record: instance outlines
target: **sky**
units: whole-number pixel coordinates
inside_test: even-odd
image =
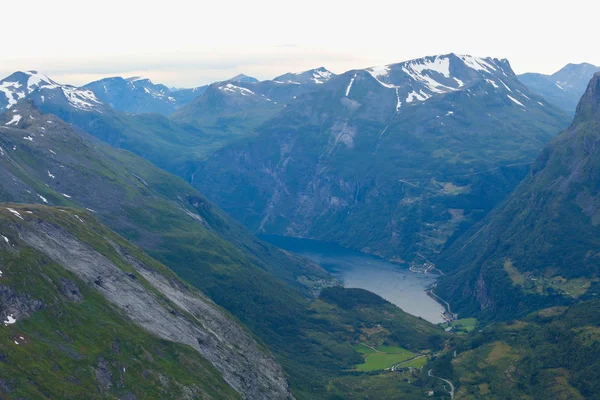
[[[533,72],[552,73],[568,63],[589,62],[600,66],[600,53],[595,45],[600,2],[575,0],[565,1],[510,0],[492,1],[479,0],[379,1],[374,2],[311,0],[294,1],[278,0],[233,1],[145,0],[27,0],[3,3],[0,76],[4,77],[17,70],[38,70],[59,82],[79,85],[108,76],[143,76],[174,87],[193,87],[245,73],[260,79],[271,79],[278,75],[323,66],[337,74],[352,69],[393,63],[435,54],[455,53],[508,59],[516,73]]]

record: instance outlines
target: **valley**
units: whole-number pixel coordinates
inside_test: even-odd
[[[592,399],[599,393],[600,197],[600,75],[593,64],[569,64],[552,75],[516,73],[507,59],[448,53],[338,73],[320,67],[261,80],[242,74],[200,86],[177,89],[140,77],[105,77],[81,86],[62,84],[37,71],[15,72],[0,82],[0,321],[0,399],[81,398],[134,400],[159,398],[345,400],[436,399]]]
[[[344,287],[365,289],[378,295],[410,314],[424,319],[434,324],[443,322],[442,314],[445,309],[427,294],[427,289],[437,281],[437,275],[431,274],[416,273],[409,270],[407,266],[394,263],[369,255],[330,244],[294,238],[264,235],[260,238],[283,249],[305,257],[322,266],[335,277],[343,281]]]

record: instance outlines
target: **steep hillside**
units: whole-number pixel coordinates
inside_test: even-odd
[[[597,299],[581,302],[571,307],[556,307],[544,309],[520,319],[491,325],[462,338],[456,338],[455,343],[431,365],[436,376],[444,377],[454,383],[456,390],[455,399],[496,399],[571,400],[596,399],[600,392],[599,379],[600,329],[600,303]]]
[[[517,185],[546,142],[568,123],[566,114],[537,97],[518,81],[506,60],[486,59],[451,54],[425,58],[387,66],[346,72],[319,85],[319,90],[300,96],[281,112],[260,126],[256,136],[232,144],[214,153],[191,174],[192,183],[227,212],[254,231],[311,238],[332,242],[399,261],[430,265],[447,241],[483,216]]]
[[[533,166],[529,175],[510,196],[489,215],[483,223],[471,229],[443,253],[440,267],[453,273],[440,282],[437,292],[451,303],[460,312],[477,314],[490,318],[510,318],[544,306],[572,301],[589,293],[597,293],[600,268],[600,206],[598,173],[600,166],[600,74],[595,74],[578,106],[572,125],[546,147]]]
[[[249,333],[210,300],[174,275],[171,271],[96,222],[91,213],[82,210],[3,203],[0,208],[0,229],[2,236],[0,256],[0,317],[4,323],[0,333],[2,360],[0,370],[2,398],[125,398],[130,399],[191,398],[291,398],[282,370],[265,348],[254,341]]]
[[[547,75],[536,73],[527,73],[518,76],[519,80],[525,84],[530,90],[542,96],[549,102],[572,114],[575,110],[581,96],[584,92],[590,79],[596,72],[600,71],[600,67],[587,63],[579,64],[568,64],[560,70],[551,75]]]

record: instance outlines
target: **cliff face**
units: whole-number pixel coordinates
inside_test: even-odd
[[[64,304],[74,303],[84,308],[99,304],[116,312],[118,322],[139,334],[176,343],[196,352],[213,371],[206,388],[222,386],[222,394],[215,396],[236,397],[236,392],[244,398],[286,399],[291,397],[281,367],[264,347],[256,343],[249,333],[220,308],[165,267],[96,222],[90,214],[72,209],[31,206],[4,205],[0,210],[0,224],[3,236],[2,247],[18,259],[26,254],[34,254],[53,266],[58,276],[44,271],[44,265],[39,269],[32,269],[33,262],[22,269],[18,263],[6,263],[2,270],[0,297],[0,317],[7,321],[17,321],[9,327],[27,340],[27,346],[33,346],[36,341],[51,341],[27,321],[40,318],[37,314],[45,312],[60,313],[68,320],[72,317]],[[150,398],[154,391],[145,392],[136,371],[133,367],[123,386],[141,398]],[[175,371],[158,368],[157,373],[163,374],[176,381],[180,378],[176,372],[186,368],[185,362],[173,366]],[[103,377],[98,384],[107,390],[116,385],[114,377]],[[48,280],[54,291],[36,284],[40,276]],[[19,274],[28,274],[29,285],[22,285],[18,278]],[[88,322],[99,318],[102,326],[102,315],[82,315]],[[99,340],[95,345],[100,348],[110,347],[112,343]],[[83,332],[95,329],[94,322],[78,329]],[[72,342],[76,348],[79,341],[75,336]],[[127,374],[127,365],[123,365],[123,374]],[[74,330],[66,330],[66,334],[71,336]],[[87,364],[87,369],[99,367]],[[12,350],[10,357],[19,355]],[[102,359],[111,358],[106,353]],[[18,350],[29,348],[23,345]]]

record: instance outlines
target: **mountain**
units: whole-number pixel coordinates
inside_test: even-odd
[[[447,242],[485,215],[516,186],[547,141],[568,124],[567,115],[527,89],[517,78],[506,60],[447,54],[379,67],[351,71],[335,76],[287,104],[285,108],[256,128],[256,134],[226,146],[190,168],[191,183],[227,212],[254,231],[302,237],[332,242],[401,262],[430,266]]]
[[[291,398],[282,370],[266,349],[255,341],[249,333],[226,313],[198,291],[179,279],[171,271],[95,221],[93,214],[80,209],[4,203],[0,208],[1,252],[0,315],[4,324],[0,337],[2,359],[0,392],[3,398],[165,398]]]
[[[239,74],[230,79],[231,82],[244,83],[254,83],[259,82],[259,80],[253,77],[243,74]]]
[[[376,345],[401,346],[426,361],[429,353],[442,347],[447,336],[441,328],[406,313],[375,295],[363,291],[328,287],[340,284],[317,265],[260,241],[182,180],[125,151],[112,148],[51,114],[43,114],[30,102],[21,102],[0,116],[0,202],[34,203],[61,208],[73,213],[69,218],[79,227],[76,215],[86,223],[93,216],[176,273],[249,328],[272,353],[283,368],[295,398],[303,399],[330,399],[329,384],[341,378],[345,384],[335,390],[343,396],[356,385],[361,385],[370,377],[348,371],[363,363],[365,357],[355,348],[361,340]],[[403,381],[395,385],[422,395],[417,387]],[[94,225],[91,232],[104,232]]]
[[[177,89],[171,88],[171,96],[175,98],[179,104],[184,105],[190,102],[203,93],[208,87],[208,85],[192,88],[185,88]]]
[[[192,125],[216,137],[238,137],[246,134],[262,123],[266,119],[279,111],[284,106],[262,94],[251,90],[246,86],[252,86],[256,83],[240,80],[230,80],[209,85],[203,93],[188,104],[171,115],[170,119],[178,123]]]
[[[273,80],[277,82],[296,84],[302,85],[303,84],[308,84],[312,83],[317,84],[322,84],[326,82],[336,75],[334,74],[323,67],[318,67],[320,68],[313,69],[298,73],[287,73],[283,75],[277,77]]]
[[[524,83],[530,90],[542,96],[549,102],[557,106],[570,113],[574,113],[576,107],[582,94],[583,94],[590,79],[596,72],[600,71],[600,67],[587,63],[569,64],[551,75],[535,73],[527,73],[518,76],[520,81]]]
[[[238,136],[245,135],[251,132],[299,96],[314,90],[335,75],[323,68],[319,68],[296,74],[291,73],[283,75],[272,80],[260,81],[244,75],[239,75],[227,81],[215,83],[209,86],[204,93],[189,104],[173,114],[170,118],[176,122],[193,124],[205,132],[217,135],[227,135]]]
[[[578,105],[573,123],[546,147],[532,167],[531,171],[517,189],[479,224],[468,231],[442,254],[440,267],[450,273],[441,280],[436,290],[439,295],[450,302],[456,311],[496,319],[512,318],[537,309],[557,304],[567,304],[598,293],[600,268],[600,207],[598,171],[600,167],[600,73],[596,73],[592,79]]]
[[[34,71],[21,72],[19,71],[7,77],[0,81],[0,97],[0,111],[9,109],[15,105],[21,99],[34,95],[42,104],[46,101],[65,107],[69,107],[73,109],[86,112],[95,111],[101,111],[105,105],[96,97],[92,91],[68,85],[60,85],[46,76]]]
[[[179,102],[177,98],[173,96],[171,90],[164,85],[152,83],[149,79],[137,77],[129,78],[113,77],[91,82],[82,88],[92,91],[98,99],[116,109],[124,112],[136,114],[145,113],[156,113],[167,115],[173,112],[184,104]]]

